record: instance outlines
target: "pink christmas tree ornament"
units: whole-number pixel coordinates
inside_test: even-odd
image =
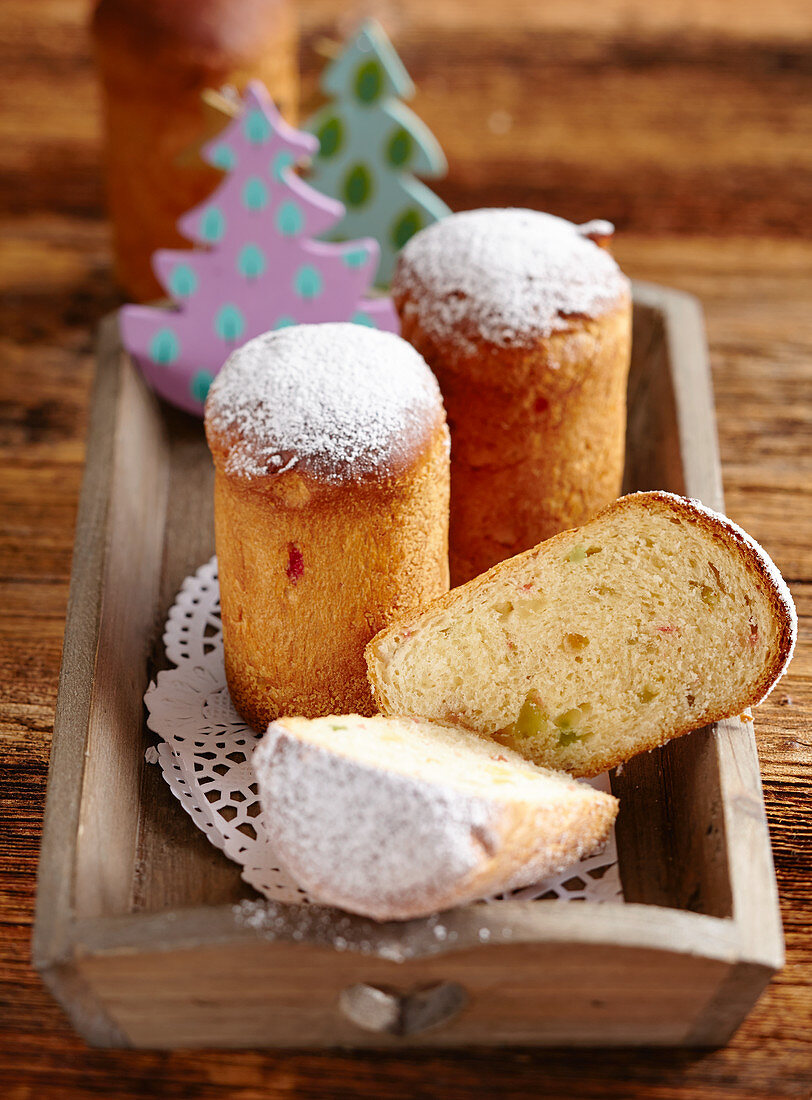
[[[174,309],[132,305],[120,309],[121,339],[154,390],[170,403],[201,416],[210,383],[232,350],[263,332],[293,324],[349,320],[388,331],[400,331],[390,298],[364,297],[374,278],[379,259],[379,245],[373,238],[331,244],[316,240],[344,216],[343,204],[316,191],[293,171],[295,165],[315,153],[319,143],[312,135],[295,130],[282,119],[262,84],[250,83],[234,120],[201,150],[204,159],[228,173],[208,200],[185,214],[177,224],[184,235],[202,247],[194,250],[158,250],[153,257],[153,270],[176,304]]]

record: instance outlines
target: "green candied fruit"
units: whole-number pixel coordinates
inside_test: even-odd
[[[545,710],[539,701],[539,697],[537,691],[531,691],[527,695],[516,720],[497,731],[497,734],[505,737],[522,739],[540,735],[546,733],[549,728],[549,719]]]
[[[584,717],[584,713],[581,708],[576,707],[561,713],[554,719],[554,723],[557,728],[562,731],[570,731],[579,728],[582,723]]]
[[[336,731],[346,731],[348,727],[344,725],[331,724],[330,725],[331,730]]]
[[[554,718],[554,724],[559,733],[558,742],[559,747],[566,747],[591,736],[591,731],[584,729],[582,724],[591,712],[592,708],[590,703],[586,702],[576,707],[563,712]]]
[[[587,547],[582,544],[578,544],[572,548],[567,557],[567,560],[574,563],[582,563],[588,557],[592,556],[601,552],[602,548],[601,546],[592,545]]]
[[[549,719],[544,709],[537,701],[535,694],[531,692],[527,697],[514,724],[514,736],[525,738],[546,733],[549,725]]]
[[[645,704],[654,700],[659,693],[647,685],[642,690],[637,693],[640,701]]]
[[[566,747],[575,743],[579,740],[579,735],[575,732],[560,732],[558,740],[558,747]]]

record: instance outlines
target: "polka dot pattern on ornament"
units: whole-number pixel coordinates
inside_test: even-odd
[[[225,234],[226,226],[225,217],[217,206],[211,206],[206,210],[202,216],[200,226],[200,231],[204,240],[209,243],[215,243],[221,240]]]
[[[369,257],[369,249],[357,248],[344,253],[342,258],[346,266],[351,269],[360,267],[366,262]]]
[[[276,154],[271,163],[271,175],[277,182],[284,183],[286,173],[295,163],[295,159],[292,153],[286,150],[282,150]]]
[[[258,177],[250,177],[246,182],[243,188],[242,195],[243,204],[248,210],[255,211],[261,211],[267,205],[269,196],[267,187],[263,181]]]
[[[167,328],[160,328],[153,336],[150,342],[149,351],[150,357],[156,364],[169,365],[176,361],[180,353],[180,343],[174,332]]]
[[[323,287],[323,278],[317,268],[310,264],[305,264],[297,270],[294,280],[294,290],[298,295],[306,300],[314,300],[321,294]]]
[[[209,389],[213,380],[213,376],[209,371],[203,370],[199,370],[193,377],[190,384],[190,391],[194,399],[202,403],[204,403],[208,394]]]
[[[235,151],[229,146],[225,144],[220,144],[213,149],[211,153],[211,160],[214,165],[224,171],[232,171],[236,165],[237,160]]]
[[[385,32],[374,19],[367,19],[325,70],[320,86],[330,101],[310,118],[308,128],[320,141],[320,149],[311,166],[308,182],[325,194],[343,202],[346,211],[328,239],[340,241],[362,233],[376,238],[380,247],[374,282],[384,288],[391,280],[398,251],[419,230],[446,216],[451,211],[417,176],[442,176],[446,170],[445,158],[435,138],[405,103],[415,92],[409,76]]]
[[[262,275],[266,268],[266,263],[265,256],[261,248],[255,244],[246,244],[240,251],[238,258],[238,269],[240,274],[248,278],[256,278]]]
[[[304,216],[299,205],[294,200],[287,200],[280,204],[275,217],[275,224],[280,233],[286,237],[292,237],[302,232],[304,225]]]
[[[215,317],[215,331],[218,336],[225,341],[232,342],[239,340],[245,330],[245,319],[240,309],[235,304],[226,304],[219,309]]]
[[[392,243],[397,250],[401,249],[422,227],[421,214],[415,209],[407,209],[397,219],[392,230]]]
[[[331,158],[339,153],[344,143],[344,125],[338,117],[332,116],[321,126],[316,135],[320,144],[318,155],[323,158]]]
[[[247,112],[244,119],[244,131],[247,138],[252,145],[261,145],[267,142],[271,136],[272,132],[269,120],[261,110],[254,109]]]
[[[154,256],[155,271],[174,307],[134,305],[121,308],[121,331],[124,344],[154,390],[166,400],[191,413],[201,415],[210,383],[231,353],[262,332],[304,324],[315,325],[326,320],[348,322],[354,311],[378,320],[378,329],[395,331],[398,323],[391,300],[372,301],[368,296],[379,247],[352,229],[337,242],[329,236],[341,216],[341,205],[312,186],[310,177],[297,174],[296,166],[314,156],[317,145],[312,135],[294,130],[280,116],[262,84],[250,82],[233,117],[205,147],[203,157],[222,170],[209,197],[182,215],[178,224],[181,234],[198,248],[162,249]],[[326,131],[325,148],[339,150],[333,162],[342,178],[348,128],[339,112],[326,111],[323,118],[334,123]],[[367,188],[361,163],[360,188]]]
[[[372,174],[367,166],[359,163],[352,167],[346,175],[343,190],[343,198],[348,206],[357,208],[369,202],[373,193],[373,185]]]
[[[355,89],[358,100],[364,104],[369,105],[375,102],[381,95],[384,85],[384,75],[383,70],[379,62],[373,59],[361,64],[357,70],[355,80]]]
[[[403,168],[412,156],[414,144],[412,137],[404,127],[399,127],[390,137],[385,150],[385,157],[389,164],[396,168]]]
[[[188,264],[180,263],[173,269],[168,281],[168,287],[172,294],[181,298],[188,298],[197,290],[198,281],[195,271]]]

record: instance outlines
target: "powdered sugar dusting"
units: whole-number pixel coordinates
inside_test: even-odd
[[[783,662],[772,683],[765,694],[759,702],[763,702],[786,671],[792,658],[797,639],[798,627],[797,613],[791,593],[778,568],[764,549],[751,535],[725,515],[710,508],[697,499],[684,497],[663,491],[648,491],[639,495],[663,499],[670,502],[677,502],[683,506],[688,504],[696,511],[720,524],[737,542],[745,545],[754,552],[771,582],[778,600],[783,609],[788,626],[789,640]]]
[[[588,223],[584,228],[552,215],[521,209],[483,209],[450,216],[415,235],[402,251],[393,281],[393,295],[404,316],[416,319],[423,329],[444,340],[466,345],[475,337],[498,346],[529,346],[537,339],[568,328],[570,316],[600,316],[629,293],[629,283],[610,254],[591,239],[599,227],[601,237],[611,235],[610,223]]]
[[[317,747],[297,743],[281,726],[272,725],[252,758],[259,783],[268,835],[281,863],[314,900],[385,920],[392,906],[402,905],[439,883],[462,881],[475,867],[480,854],[473,836],[491,832],[493,812],[484,798],[462,797],[450,788],[428,787],[412,776],[388,775]]]
[[[223,465],[228,476],[249,478],[276,475],[298,466],[327,482],[340,482],[400,466],[442,420],[442,404],[438,385],[421,356],[400,337],[357,324],[339,323],[295,326],[270,332],[251,340],[231,355],[212,385],[206,407],[208,437],[224,452]]]

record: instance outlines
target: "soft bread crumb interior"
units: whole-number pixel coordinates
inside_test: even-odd
[[[593,774],[609,758],[621,759],[663,740],[662,732],[700,727],[722,700],[735,700],[751,692],[779,647],[778,633],[766,586],[757,582],[734,548],[665,504],[635,512],[633,524],[617,513],[600,517],[583,528],[549,540],[483,585],[464,585],[451,608],[429,608],[413,629],[389,634],[371,660],[377,661],[382,710],[462,725],[493,738],[538,762],[580,774]]]
[[[496,800],[521,798],[535,801],[567,791],[577,796],[587,789],[568,777],[534,765],[509,748],[475,737],[465,730],[407,719],[342,715],[316,719],[286,718],[278,720],[274,725],[290,732],[300,740],[369,767]]]

